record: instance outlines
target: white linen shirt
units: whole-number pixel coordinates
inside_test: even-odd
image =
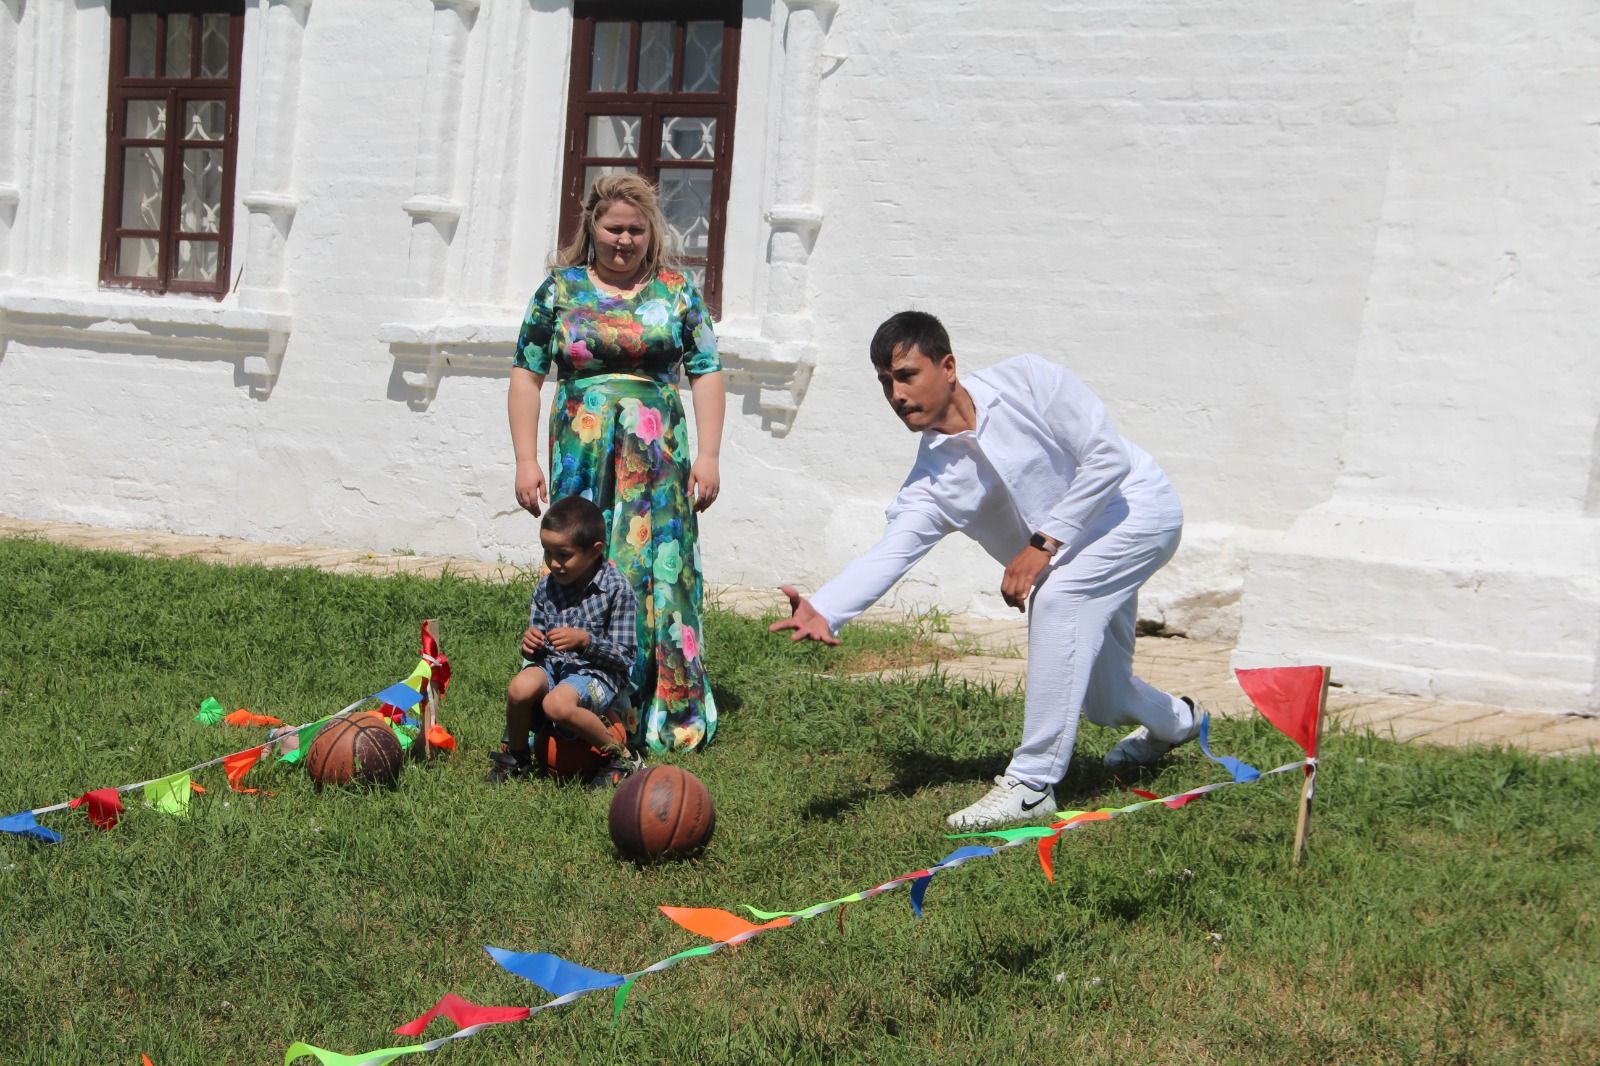
[[[951,435],[925,430],[912,471],[886,512],[887,526],[881,540],[815,593],[809,601],[835,631],[871,606],[948,532],[963,531],[1004,566],[1026,546],[1033,531],[1041,532],[1068,547],[1087,533],[1098,533],[1097,520],[1111,526],[1137,507],[1115,507],[1107,517],[1107,505],[1121,496],[1131,503],[1173,491],[1164,473],[1149,455],[1116,432],[1100,399],[1071,372],[1038,356],[1026,353],[961,378],[976,407],[976,429]]]

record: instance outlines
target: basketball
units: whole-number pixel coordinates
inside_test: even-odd
[[[662,765],[648,768],[625,779],[619,786],[610,806],[609,829],[614,843],[623,854],[638,861],[688,856],[698,852],[710,841],[715,825],[715,814],[711,797],[702,782],[692,774],[676,766]]]
[[[312,741],[305,758],[307,772],[318,786],[350,783],[394,785],[403,765],[402,750],[387,719],[376,711],[367,711],[333,718],[320,730]]]
[[[606,755],[585,741],[564,735],[562,731],[541,727],[534,731],[530,748],[533,760],[545,774],[560,780],[589,777],[607,761]],[[619,724],[607,721],[606,726],[619,743],[627,743],[626,730]]]

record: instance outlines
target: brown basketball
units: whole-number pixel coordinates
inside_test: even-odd
[[[692,774],[676,766],[662,765],[649,768],[625,779],[618,788],[610,806],[609,827],[612,840],[625,856],[642,861],[691,855],[709,843],[715,824],[715,814],[711,797],[702,782]]]
[[[306,770],[318,786],[350,783],[394,785],[403,764],[402,750],[387,719],[374,710],[336,717],[323,726],[312,741],[305,758]]]
[[[586,741],[564,736],[548,728],[535,729],[530,747],[534,761],[548,775],[560,780],[589,777],[607,761],[607,756]],[[605,722],[607,728],[619,743],[627,744],[626,728],[617,723]]]

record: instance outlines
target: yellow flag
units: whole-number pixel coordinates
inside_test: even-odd
[[[186,813],[191,791],[191,777],[189,771],[185,770],[150,783],[143,788],[146,802],[155,809],[174,815],[182,815]]]

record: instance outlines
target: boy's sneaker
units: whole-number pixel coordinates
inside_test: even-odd
[[[530,778],[536,775],[536,770],[530,758],[526,761],[519,761],[511,753],[503,751],[489,752],[491,768],[486,778],[488,782],[498,784],[506,781]]]
[[[1194,700],[1186,696],[1181,698],[1191,708],[1192,724],[1186,735],[1176,742],[1166,742],[1153,737],[1147,728],[1142,726],[1134,730],[1112,747],[1103,760],[1104,768],[1114,771],[1137,765],[1148,765],[1157,761],[1180,744],[1189,742],[1198,737],[1201,719],[1208,712]]]
[[[586,787],[591,790],[599,790],[617,786],[625,779],[644,768],[644,760],[628,750],[609,758],[590,778]]]
[[[1009,776],[994,777],[994,787],[975,803],[949,816],[946,824],[957,829],[980,829],[1009,822],[1035,820],[1053,817],[1056,811],[1056,801],[1052,786],[1036,790]]]

